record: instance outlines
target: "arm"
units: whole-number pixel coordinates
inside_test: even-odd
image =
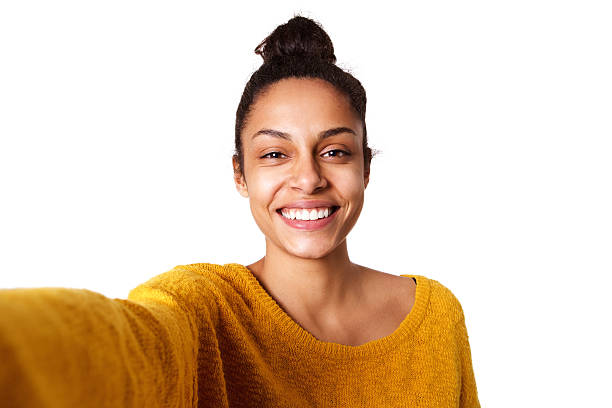
[[[477,389],[472,364],[471,353],[466,325],[462,310],[460,322],[457,322],[455,329],[456,337],[460,355],[461,363],[461,385],[460,408],[480,408],[480,404],[478,398]]]
[[[98,406],[131,407],[192,406],[197,397],[196,393],[197,329],[192,315],[187,311],[168,293],[160,289],[142,287],[131,292],[128,300],[107,298],[100,294],[86,290],[55,288],[0,290],[0,401],[7,406],[36,407]]]

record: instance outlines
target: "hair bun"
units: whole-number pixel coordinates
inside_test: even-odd
[[[318,23],[308,18],[300,16],[295,16],[285,24],[279,26],[255,48],[255,53],[261,55],[265,64],[276,58],[291,57],[316,58],[332,64],[336,62],[333,45],[331,39]]]

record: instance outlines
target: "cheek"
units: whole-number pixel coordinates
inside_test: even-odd
[[[342,176],[337,178],[337,182],[336,184],[343,193],[347,198],[355,198],[362,197],[364,192],[365,187],[363,174],[363,170],[358,168],[351,168],[346,171]]]
[[[263,207],[268,207],[273,202],[275,195],[282,183],[282,178],[272,172],[268,172],[263,169],[257,169],[251,173],[251,176],[248,181],[248,186],[251,208],[257,212],[261,212]],[[267,212],[267,208],[263,210]]]

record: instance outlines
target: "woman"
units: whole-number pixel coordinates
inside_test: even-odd
[[[458,300],[442,284],[421,276],[396,276],[351,263],[345,239],[359,217],[369,179],[371,152],[367,144],[365,119],[366,95],[359,81],[336,66],[333,45],[324,30],[311,20],[299,16],[280,26],[255,49],[265,61],[246,86],[236,116],[236,153],[233,159],[235,185],[241,195],[248,198],[253,216],[266,238],[266,255],[250,266],[198,264],[178,266],[131,290],[128,300],[110,299],[91,291],[68,289],[7,290],[0,294],[0,347],[4,362],[1,372],[2,400],[20,406],[267,406],[378,406],[479,407],[463,313]]]

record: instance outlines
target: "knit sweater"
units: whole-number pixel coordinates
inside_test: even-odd
[[[48,288],[0,290],[0,404],[4,407],[409,407],[479,407],[464,316],[461,305],[451,291],[438,282],[420,275],[402,275],[416,279],[415,301],[411,311],[391,335],[356,346],[321,341],[297,324],[266,291],[250,270],[239,264],[200,264],[178,266],[149,280],[131,291],[127,299],[112,299],[85,289]]]

